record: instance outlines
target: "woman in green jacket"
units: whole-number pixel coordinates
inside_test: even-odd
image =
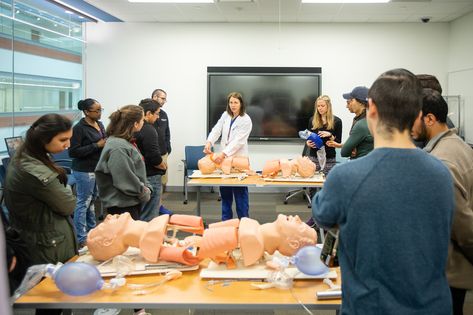
[[[72,122],[67,118],[57,114],[45,114],[31,125],[26,134],[25,140],[8,166],[5,188],[5,202],[9,212],[10,226],[16,230],[27,246],[28,265],[65,262],[74,256],[77,252],[77,243],[71,218],[76,202],[71,190],[67,185],[67,177],[64,169],[55,164],[49,155],[61,152],[69,147],[72,134]]]

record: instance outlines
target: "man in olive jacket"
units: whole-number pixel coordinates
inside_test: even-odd
[[[448,167],[454,182],[455,204],[455,210],[453,219],[446,272],[452,295],[454,315],[463,314],[462,310],[466,291],[473,288],[473,151],[470,146],[457,136],[454,130],[448,128],[446,121],[448,110],[448,105],[439,92],[429,89],[423,89],[423,101],[422,118],[420,122],[414,125],[413,136],[415,140],[429,141],[423,149],[440,159]]]
[[[47,166],[42,162],[23,152],[20,159],[17,154],[8,166],[5,188],[5,202],[9,212],[11,225],[19,234],[28,246],[27,250],[31,265],[49,263],[65,262],[74,256],[77,252],[77,243],[71,217],[76,204],[76,200],[70,188],[59,181],[58,173]]]

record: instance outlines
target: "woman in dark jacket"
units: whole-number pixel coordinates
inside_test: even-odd
[[[314,115],[309,122],[309,130],[318,134],[322,139],[324,143],[326,154],[326,164],[323,173],[327,174],[336,163],[336,153],[335,148],[326,145],[328,141],[333,141],[341,144],[342,130],[342,123],[341,119],[334,115],[333,116],[331,101],[327,95],[323,95],[318,97],[314,105]],[[317,158],[317,149],[315,145],[312,141],[308,140],[306,144],[309,150],[307,155],[316,163],[318,169],[320,169]]]
[[[94,201],[97,195],[97,191],[94,171],[106,141],[106,136],[104,127],[100,120],[102,111],[101,104],[93,99],[89,98],[78,102],[78,109],[82,111],[85,117],[80,120],[73,128],[73,135],[71,139],[71,146],[69,149],[69,154],[72,159],[72,176],[74,177],[76,185],[77,203],[74,213],[74,224],[77,234],[79,245],[81,247],[85,245],[88,231],[96,226]]]
[[[11,227],[16,230],[26,245],[26,252],[28,259],[27,266],[38,264],[66,262],[76,254],[78,249],[73,225],[70,217],[73,212],[76,202],[71,190],[67,184],[67,176],[64,170],[51,160],[50,155],[61,152],[69,147],[72,134],[72,124],[69,119],[57,114],[45,114],[31,125],[26,134],[25,140],[8,166],[4,190],[6,206],[9,210],[9,216]],[[45,311],[37,310],[37,314],[56,314],[51,310]]]

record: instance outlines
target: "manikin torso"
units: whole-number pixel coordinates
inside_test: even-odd
[[[223,173],[228,175],[233,172],[240,172],[251,173],[249,160],[248,157],[240,156],[231,157],[227,157],[223,160],[221,164],[216,164],[213,160],[213,154],[209,154],[202,158],[198,162],[198,167],[202,174],[209,174],[213,173],[217,169],[221,169]]]
[[[274,177],[278,175],[281,170],[282,177],[286,178],[297,173],[302,177],[306,178],[310,177],[314,175],[316,171],[316,165],[307,157],[298,157],[289,161],[288,159],[272,160],[266,161],[262,171],[262,177]]]

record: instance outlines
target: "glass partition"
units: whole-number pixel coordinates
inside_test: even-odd
[[[82,59],[85,43],[83,36],[83,24],[87,19],[45,0],[0,0],[0,153],[6,154],[6,148],[3,138],[23,135],[31,123],[43,114],[52,112],[61,113],[73,119],[79,118],[80,114],[76,108],[76,104],[83,94],[83,68]]]

